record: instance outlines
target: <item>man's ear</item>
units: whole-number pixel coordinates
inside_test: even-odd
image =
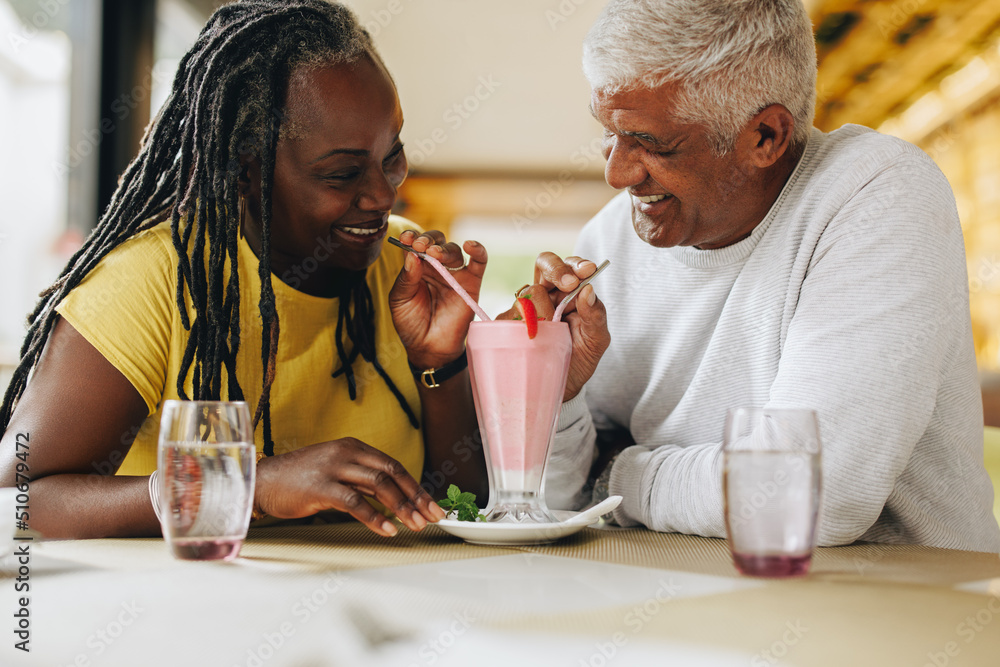
[[[759,168],[769,168],[783,156],[791,144],[796,120],[786,107],[780,104],[773,104],[766,107],[753,117],[741,134],[739,141],[752,164]]]

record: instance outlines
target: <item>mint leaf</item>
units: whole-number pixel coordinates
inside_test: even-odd
[[[437,502],[441,508],[447,511],[449,515],[454,514],[458,521],[485,521],[485,516],[480,512],[475,500],[475,494],[468,492],[461,492],[456,485],[452,484],[447,491],[448,498]]]

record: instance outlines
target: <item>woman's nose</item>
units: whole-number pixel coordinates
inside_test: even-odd
[[[393,183],[389,176],[380,169],[371,169],[371,174],[365,181],[358,200],[358,205],[362,210],[379,211],[387,211],[391,209],[395,201],[397,190],[397,185]]]

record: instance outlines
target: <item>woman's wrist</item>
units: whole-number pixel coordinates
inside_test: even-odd
[[[260,465],[261,461],[268,457],[262,452],[257,452],[255,463],[256,468],[255,473],[255,490],[251,514],[251,521],[255,521],[263,518],[268,515],[262,508],[260,501],[261,494],[260,490],[262,485],[260,483]]]
[[[428,389],[436,388],[443,383],[460,374],[468,367],[467,351],[463,350],[457,357],[435,366],[420,365],[409,361],[409,367],[416,381]]]

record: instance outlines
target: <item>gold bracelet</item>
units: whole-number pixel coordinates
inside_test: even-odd
[[[251,521],[256,521],[262,519],[268,515],[256,507],[256,503],[254,502],[251,515]],[[257,452],[256,454],[255,467],[267,455],[263,452]]]

